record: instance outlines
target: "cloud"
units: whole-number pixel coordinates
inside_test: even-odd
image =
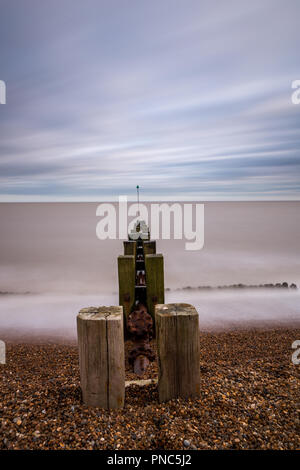
[[[218,2],[150,2],[114,2],[90,0],[84,2],[28,0],[25,5],[13,0],[2,4],[0,23],[1,78],[7,83],[7,104],[0,109],[0,200],[44,200],[95,199],[108,195],[130,194],[139,182],[145,195],[199,195],[204,198],[260,198],[299,199],[300,107],[291,104],[291,82],[299,77],[296,46],[300,8],[299,1],[254,1],[246,5],[238,1]]]

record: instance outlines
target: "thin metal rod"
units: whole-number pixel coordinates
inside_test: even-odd
[[[138,212],[140,216],[139,205],[139,185],[136,186],[137,191],[137,195],[138,207]]]

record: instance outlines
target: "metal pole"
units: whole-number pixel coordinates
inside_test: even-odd
[[[139,185],[136,186],[137,191],[137,195],[138,207],[138,211],[140,217],[139,204]]]

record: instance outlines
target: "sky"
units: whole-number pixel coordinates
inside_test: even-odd
[[[197,0],[28,0],[0,0],[0,80],[5,81],[7,90],[6,105],[0,105],[0,201],[85,201],[133,194],[138,183],[144,196],[183,198],[188,197],[206,200],[300,200],[300,106],[292,103],[292,82],[300,78],[299,41],[300,0],[205,1]]]

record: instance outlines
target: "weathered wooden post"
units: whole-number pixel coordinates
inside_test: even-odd
[[[164,265],[163,256],[160,254],[149,254],[145,256],[146,279],[147,289],[147,304],[149,312],[154,319],[155,316],[155,304],[164,304]]]
[[[145,256],[149,254],[156,254],[156,241],[154,240],[147,240],[143,242],[144,250],[144,254]]]
[[[124,312],[125,317],[127,318],[134,304],[135,296],[135,279],[136,275],[135,256],[131,255],[120,255],[118,258],[118,269],[119,291],[119,305],[123,306]]]
[[[123,308],[119,306],[112,306],[110,307],[93,307],[81,309],[77,317],[77,324],[81,386],[83,399],[84,403],[90,406],[109,409],[114,408],[120,408],[124,406],[125,386],[125,370],[124,347],[123,320]]]
[[[196,310],[193,306],[188,304],[179,303],[177,304],[159,304],[155,306],[155,311],[157,342],[159,373],[158,383],[159,399],[160,402],[179,397],[189,397],[199,395],[200,387],[199,341],[199,333],[198,314]]]
[[[4,341],[0,340],[0,364],[6,364],[6,346]]]
[[[136,256],[136,241],[132,241],[130,240],[128,241],[123,241],[124,251],[124,255],[133,255],[135,258]]]

